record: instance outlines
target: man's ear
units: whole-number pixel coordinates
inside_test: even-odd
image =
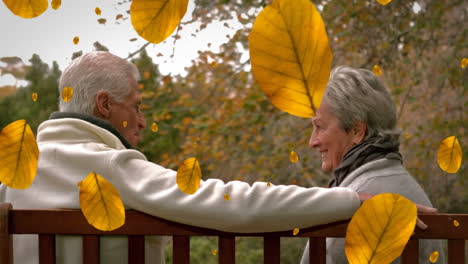
[[[365,136],[366,136],[367,126],[364,121],[357,121],[353,126],[352,130],[353,136],[353,143],[355,144],[359,144],[364,140]]]
[[[110,116],[110,98],[107,92],[103,91],[99,91],[96,96],[95,99],[95,115],[99,117],[105,118],[109,118]]]

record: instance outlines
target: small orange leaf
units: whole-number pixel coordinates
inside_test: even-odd
[[[460,225],[459,221],[455,219],[454,221],[453,219],[453,223],[455,227],[459,227]]]
[[[158,130],[158,126],[156,122],[153,122],[151,128],[152,132],[157,132]]]
[[[125,213],[123,203],[117,190],[114,186],[101,176],[92,171],[84,180],[79,182],[78,187],[80,191],[80,207],[89,224],[100,230],[106,231],[110,231],[120,227],[125,223]]]
[[[35,92],[33,93],[32,94],[32,99],[35,103],[36,102],[38,98],[38,94]]]
[[[143,75],[145,80],[146,80],[150,79],[151,73],[147,71],[145,71]]]
[[[376,0],[378,3],[384,6],[391,2],[393,0]]]
[[[444,171],[448,173],[456,173],[459,169],[461,165],[462,157],[462,150],[460,144],[458,140],[455,136],[450,136],[443,140],[440,145],[438,149],[437,156],[437,160],[440,168]]]
[[[215,256],[217,255],[217,250],[215,249],[213,250],[212,251],[212,255]]]
[[[198,189],[200,185],[201,175],[201,170],[197,159],[193,157],[192,158],[186,159],[183,163],[179,168],[177,172],[177,176],[176,181],[179,189],[183,192],[187,194],[191,194],[195,193]]]
[[[295,151],[291,151],[289,155],[289,158],[292,163],[297,163],[299,159],[299,158],[296,152]]]
[[[40,15],[47,10],[48,6],[48,0],[38,0],[34,1],[28,0],[3,0],[3,1],[10,11],[14,14],[20,17],[25,18],[32,18],[36,17]]]
[[[64,102],[69,102],[71,99],[73,95],[73,88],[71,87],[64,87],[62,91],[62,98]]]
[[[293,231],[293,235],[296,236],[299,232],[299,228],[294,228]]]
[[[382,74],[382,70],[378,65],[374,65],[373,69],[373,73],[377,76],[380,76]]]
[[[439,257],[439,252],[437,251],[433,251],[429,257],[429,261],[432,263],[438,262],[437,261]]]
[[[52,8],[56,10],[61,6],[62,1],[60,0],[52,0],[51,5]]]
[[[118,14],[117,16],[116,14],[115,20],[122,19],[123,19],[123,15],[122,14]],[[136,39],[135,38],[135,40],[136,40]]]
[[[80,39],[78,38],[80,37],[76,36],[73,38],[73,42],[76,46],[78,44]]]
[[[39,155],[39,151],[37,143],[33,133],[30,127],[24,119],[22,120],[18,120],[4,127],[0,132],[0,182],[8,187],[18,189],[25,189],[29,187],[35,179]]]
[[[97,20],[99,24],[105,24],[107,20],[105,18],[101,18]]]
[[[462,59],[460,65],[461,63],[461,68],[464,69],[468,64],[468,58],[464,58]]]
[[[230,200],[230,198],[229,194],[224,194],[224,200],[228,200],[226,201]]]
[[[98,7],[96,7],[95,10],[95,14],[97,15],[101,15],[101,9]]]
[[[123,121],[122,124],[124,128],[127,127],[128,124],[127,121]]]

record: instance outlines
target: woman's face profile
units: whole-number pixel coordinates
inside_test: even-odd
[[[324,100],[322,103],[318,109],[317,108],[316,116],[312,118],[313,131],[309,141],[309,147],[315,148],[320,152],[322,161],[322,170],[329,172],[333,172],[339,165],[344,155],[353,145],[353,135],[352,131],[346,132],[340,125],[339,121],[329,106]]]

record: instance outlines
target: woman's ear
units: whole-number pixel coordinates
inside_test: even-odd
[[[352,129],[353,137],[353,143],[356,144],[360,144],[364,139],[366,135],[367,127],[366,123],[362,121],[356,121]]]
[[[95,99],[95,116],[100,117],[106,119],[110,117],[110,107],[109,96],[107,92],[103,91],[99,91],[96,96]]]

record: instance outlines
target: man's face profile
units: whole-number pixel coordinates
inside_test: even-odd
[[[104,119],[111,123],[134,148],[141,139],[141,132],[146,126],[146,121],[143,114],[140,110],[141,101],[141,97],[136,80],[133,77],[129,82],[129,88],[132,92],[120,102],[117,101],[104,92],[108,96],[106,109],[106,102],[99,99],[100,94],[96,100],[97,108]],[[104,107],[104,113],[99,109]]]

